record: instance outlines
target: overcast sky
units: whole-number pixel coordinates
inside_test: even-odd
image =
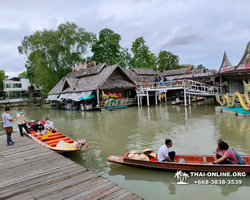
[[[33,34],[35,30],[50,29],[55,29],[58,24],[66,22],[73,22],[87,31],[96,33],[105,28],[110,28],[122,36],[121,46],[130,49],[133,41],[140,36],[144,37],[146,44],[154,54],[158,55],[161,50],[166,50],[178,55],[180,59],[180,64],[191,64],[196,65],[201,64],[210,69],[219,69],[222,61],[223,52],[226,51],[230,62],[234,65],[238,64],[250,39],[250,15],[247,13],[250,6],[250,1],[246,0],[0,0],[0,69],[3,69],[9,77],[17,76],[21,72],[25,70],[24,64],[27,59],[18,53],[17,47],[21,45],[22,39],[26,36]]]

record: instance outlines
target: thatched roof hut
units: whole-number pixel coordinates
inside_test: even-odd
[[[134,89],[136,84],[125,72],[118,64],[109,66],[104,63],[95,66],[86,68],[71,72],[61,79],[58,83],[49,93],[50,96],[54,95],[63,94],[75,93],[79,94],[94,91],[98,93],[97,90],[107,90],[112,91],[117,90],[121,91],[125,90]],[[77,100],[78,94],[77,98],[75,95],[73,100]],[[50,98],[47,99],[50,100]]]
[[[180,75],[185,74],[188,69],[189,68],[179,68],[181,69],[166,70],[161,73],[160,76],[164,76],[162,77],[169,76]]]
[[[133,68],[129,70],[124,71],[129,75],[127,76],[129,76],[135,81],[133,82],[142,83],[146,83],[153,82],[155,76],[159,76],[159,72],[152,70],[154,69],[142,68]]]

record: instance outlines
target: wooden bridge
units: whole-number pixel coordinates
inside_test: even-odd
[[[138,200],[142,198],[126,190],[114,183],[90,171],[84,167],[61,155],[41,145],[26,137],[20,137],[18,133],[14,133],[12,138],[16,143],[12,146],[6,146],[6,134],[1,136],[0,137],[0,199],[21,200],[40,200],[51,199],[55,200],[68,199],[90,199],[94,200],[101,199],[124,199],[129,200],[131,199]]]
[[[149,96],[155,96],[155,102],[157,105],[157,98],[161,99],[161,94],[165,94],[165,102],[167,99],[167,92],[171,90],[183,90],[184,92],[184,101],[185,107],[187,104],[187,95],[189,100],[188,102],[192,102],[190,100],[190,95],[201,96],[214,96],[217,94],[215,93],[220,93],[220,88],[215,86],[213,86],[195,81],[191,80],[178,80],[176,81],[170,81],[161,83],[159,82],[155,83],[137,84],[137,88],[136,90],[137,96],[138,106],[142,105],[142,98],[145,97],[147,98],[147,106],[149,106]]]

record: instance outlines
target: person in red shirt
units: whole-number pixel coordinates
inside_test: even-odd
[[[226,142],[222,141],[221,141],[218,143],[219,149],[222,153],[221,155],[217,154],[217,158],[216,156],[215,159],[214,164],[238,164],[238,160],[236,156],[233,151],[230,150],[229,146]]]

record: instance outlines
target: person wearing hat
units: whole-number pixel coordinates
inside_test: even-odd
[[[172,147],[172,143],[171,139],[166,139],[165,142],[166,143],[162,146],[161,146],[158,152],[158,156],[157,154],[158,161],[163,162],[174,162],[175,154],[175,152],[173,151],[169,152],[169,148]]]
[[[6,106],[5,111],[2,116],[4,124],[4,129],[6,130],[7,138],[7,146],[10,146],[14,144],[15,142],[12,141],[11,134],[13,133],[8,133],[7,129],[11,129],[11,127],[13,132],[12,121],[14,120],[15,116],[11,117],[9,113],[10,112],[10,108],[8,106],[7,108]]]
[[[21,137],[25,136],[24,135],[23,132],[23,128],[25,129],[26,133],[30,134],[29,130],[26,124],[26,120],[25,115],[27,114],[23,112],[21,107],[20,109],[19,107],[18,111],[17,115],[16,113],[18,128],[19,126],[19,132]]]

